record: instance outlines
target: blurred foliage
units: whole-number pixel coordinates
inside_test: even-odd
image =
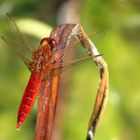
[[[140,2],[139,0],[93,0],[79,0],[79,8],[80,23],[88,35],[97,30],[103,30],[105,35],[95,40],[93,35],[92,39],[96,42],[96,46],[103,55],[108,64],[110,73],[110,89],[108,103],[102,118],[98,127],[95,139],[98,140],[140,140],[140,134],[139,132],[140,128],[140,112],[139,114],[140,106],[139,104],[140,100],[140,88],[139,84],[140,74],[139,75],[140,67],[139,61],[140,59]],[[36,114],[36,105],[34,108],[30,116],[19,132],[15,130],[17,112],[20,101],[29,76],[29,72],[25,66],[20,60],[9,48],[2,47],[6,45],[0,41],[0,96],[1,94],[0,103],[0,140],[7,140],[11,139],[18,140],[33,139]],[[64,106],[65,110],[62,121],[64,126],[63,139],[70,140],[85,139],[88,122],[92,109],[94,103],[96,90],[98,85],[99,77],[98,71],[95,67],[92,62],[86,62],[75,67],[71,74],[71,79],[69,83],[69,87],[67,93],[66,106]],[[50,30],[56,25],[57,21],[56,22],[57,13],[63,1],[59,0],[40,0],[21,0],[23,1],[15,0],[0,0],[0,35],[6,34],[5,13],[9,11],[16,20],[22,31],[28,34],[29,38],[31,38],[37,47],[39,43],[39,40],[49,34]]]

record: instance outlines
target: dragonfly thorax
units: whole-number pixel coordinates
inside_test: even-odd
[[[56,49],[56,46],[54,40],[53,40],[49,38],[45,38],[43,39],[42,39],[40,43],[40,47],[35,51],[33,58],[32,66],[31,71],[35,71],[35,70],[39,71],[48,72],[52,70],[52,64],[53,64],[55,60],[53,59],[53,55]]]

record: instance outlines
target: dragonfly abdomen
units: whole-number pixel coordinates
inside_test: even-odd
[[[25,120],[29,114],[33,105],[38,91],[40,86],[41,80],[41,75],[40,71],[33,71],[30,77],[28,84],[26,88],[23,96],[22,99],[18,112],[17,123],[17,129],[19,129],[20,128],[22,124]]]

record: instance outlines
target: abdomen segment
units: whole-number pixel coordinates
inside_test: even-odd
[[[38,71],[33,71],[31,75],[27,86],[25,90],[24,94],[22,98],[18,112],[17,123],[17,129],[21,129],[20,128],[22,124],[25,120],[29,114],[33,105],[38,91],[40,86],[41,80],[41,73]]]

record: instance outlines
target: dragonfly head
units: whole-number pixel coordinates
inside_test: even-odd
[[[43,38],[40,42],[40,46],[49,46],[51,50],[55,49],[57,46],[56,41],[54,39],[48,38]]]

